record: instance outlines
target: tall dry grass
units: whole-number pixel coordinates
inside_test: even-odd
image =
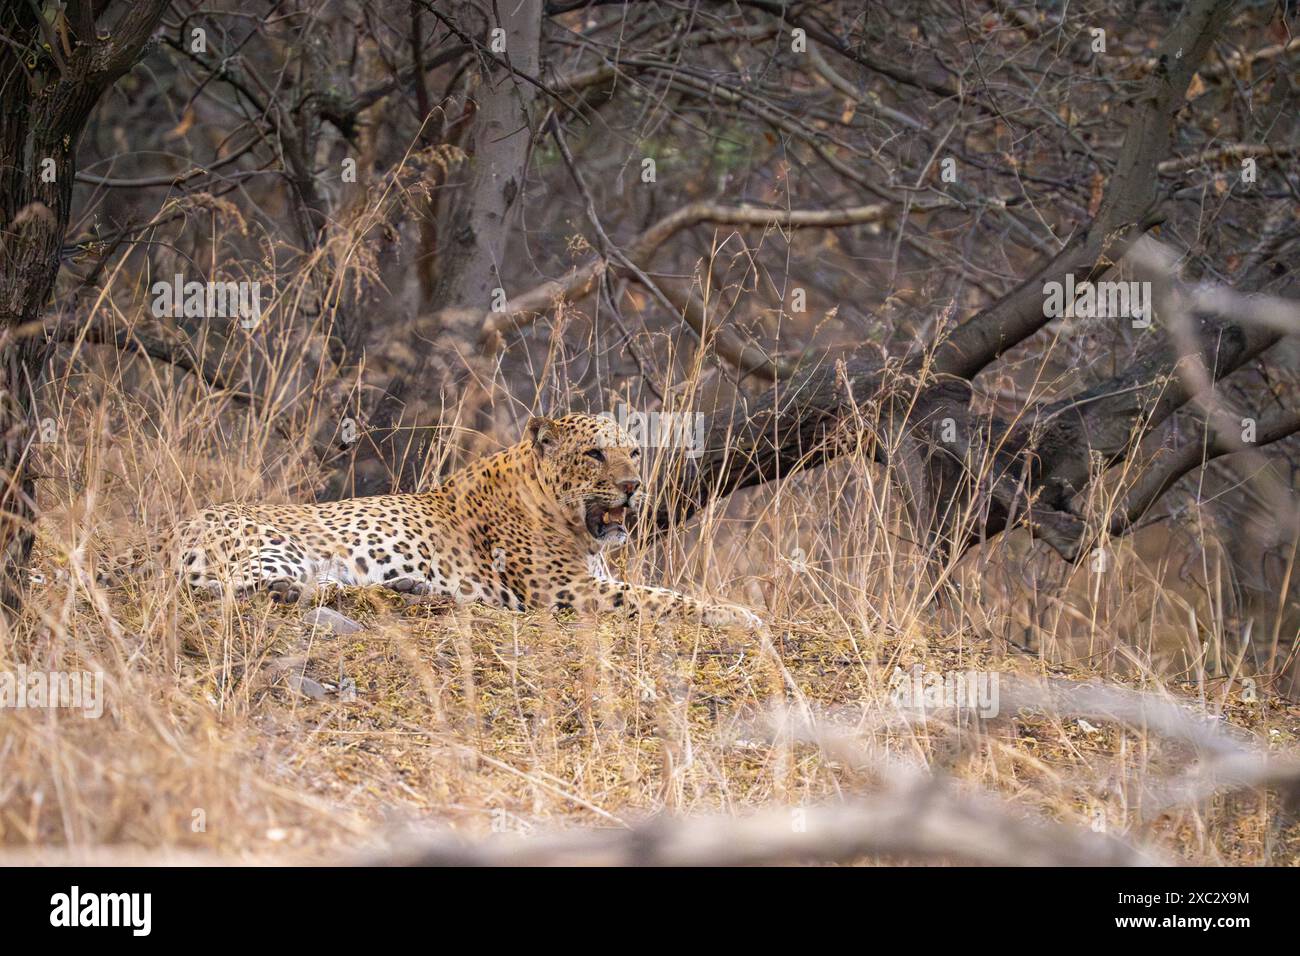
[[[97,721],[58,709],[0,711],[0,844],[35,859],[87,858],[97,853],[196,854],[198,859],[331,859],[364,849],[379,852],[437,832],[486,839],[582,826],[622,828],[653,815],[732,814],[842,802],[887,789],[894,774],[936,774],[959,792],[989,791],[1018,819],[1047,819],[1112,836],[1178,861],[1261,864],[1296,861],[1300,836],[1277,791],[1250,788],[1174,804],[1151,795],[1205,755],[1195,744],[1137,724],[1041,711],[978,721],[900,713],[891,681],[914,669],[1113,681],[1172,698],[1209,719],[1244,728],[1258,751],[1289,756],[1300,724],[1300,709],[1272,691],[1289,646],[1280,612],[1247,642],[1229,601],[1231,570],[1211,526],[1195,519],[1109,543],[1107,567],[1069,566],[1016,532],[939,567],[915,541],[899,493],[875,459],[876,424],[865,409],[851,449],[830,464],[708,506],[688,526],[658,540],[639,539],[620,562],[632,578],[754,606],[772,623],[770,641],[664,621],[565,620],[349,591],[337,603],[366,630],[338,637],[259,597],[239,606],[196,600],[173,584],[144,578],[105,590],[92,575],[97,560],[213,501],[305,501],[329,478],[314,450],[332,442],[365,382],[337,379],[323,359],[342,298],[375,273],[362,240],[382,225],[381,195],[294,274],[277,275],[262,262],[209,260],[211,274],[259,276],[277,288],[276,303],[255,330],[223,329],[220,387],[138,354],[78,342],[64,348],[38,399],[57,436],[38,450],[41,517],[28,607],[0,641],[0,670],[103,671],[107,709]],[[514,440],[522,410],[490,379],[444,408],[429,477]],[[112,273],[91,307],[125,329],[144,321],[148,284],[121,271]],[[687,373],[672,408],[691,413],[711,384],[699,354],[671,357]],[[538,367],[538,391],[571,402],[553,369],[565,361],[557,334],[551,360]],[[620,392],[594,400],[605,411],[621,401],[648,411],[650,396]],[[824,742],[829,732],[852,743],[852,758]]]

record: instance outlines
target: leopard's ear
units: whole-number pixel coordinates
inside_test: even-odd
[[[553,446],[556,438],[556,431],[555,422],[549,418],[533,416],[529,420],[525,429],[525,434],[539,455],[544,455],[547,448]]]

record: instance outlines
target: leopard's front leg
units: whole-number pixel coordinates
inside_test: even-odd
[[[627,615],[640,614],[653,618],[672,615],[698,620],[710,627],[737,626],[753,631],[763,629],[763,621],[748,609],[735,605],[706,603],[666,588],[630,584],[622,581],[585,578],[556,589],[551,605],[555,609],[572,609],[587,613],[619,613]]]

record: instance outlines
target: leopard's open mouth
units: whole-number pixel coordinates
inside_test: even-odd
[[[626,537],[633,512],[626,506],[613,507],[601,501],[593,501],[586,504],[585,521],[587,529],[594,539],[602,540],[616,536]]]

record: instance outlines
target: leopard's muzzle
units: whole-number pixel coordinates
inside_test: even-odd
[[[586,528],[594,539],[602,543],[620,543],[627,539],[630,527],[635,518],[636,512],[630,499],[625,498],[622,504],[616,505],[602,499],[594,499],[587,502],[584,515]]]

